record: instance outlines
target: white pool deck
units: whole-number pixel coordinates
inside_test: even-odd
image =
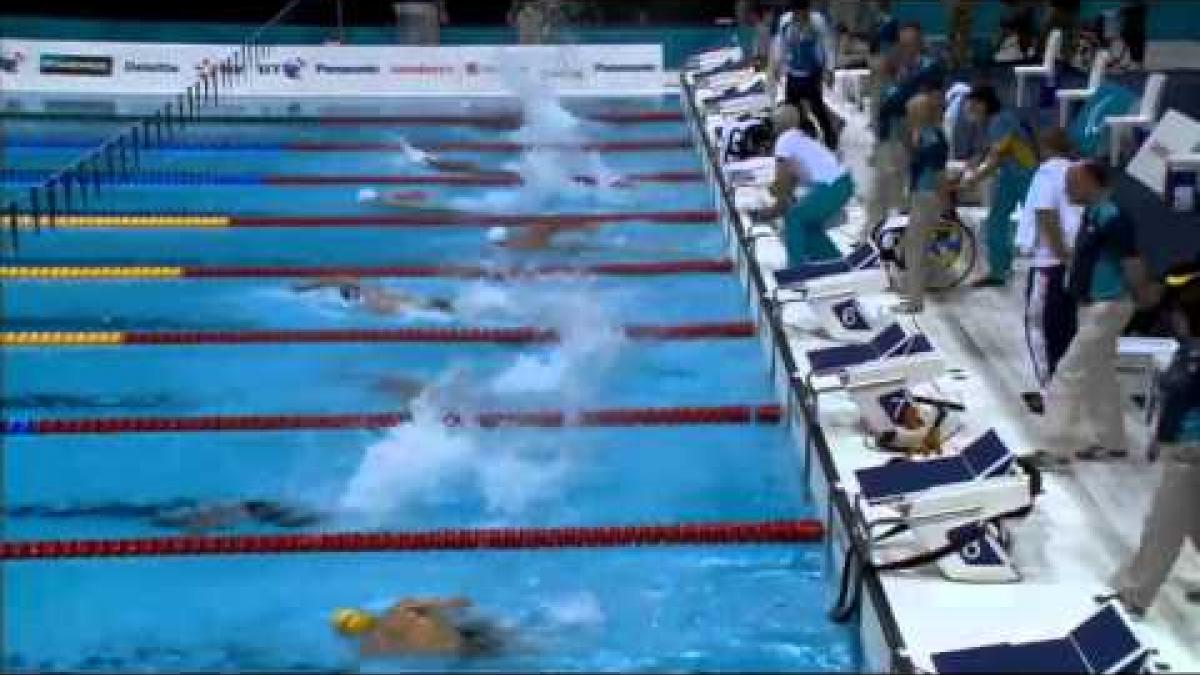
[[[1135,548],[1158,476],[1159,466],[1148,462],[1141,451],[1148,433],[1141,411],[1130,405],[1127,414],[1135,451],[1128,461],[1079,464],[1068,474],[1045,474],[1044,490],[1031,517],[1012,525],[1013,554],[1024,580],[1013,584],[969,584],[944,581],[933,567],[880,574],[882,585],[912,660],[921,669],[931,669],[930,653],[996,643],[1060,637],[1097,609],[1094,596],[1110,592],[1106,581]],[[951,370],[932,384],[940,397],[967,403],[965,439],[992,426],[1018,455],[1042,447],[1042,419],[1027,412],[1018,394],[1036,388],[1030,372],[1023,328],[1023,265],[1018,262],[1018,281],[1007,289],[954,290],[928,299],[925,312],[913,318],[895,317],[904,326],[924,331]],[[1160,652],[1151,662],[1165,664],[1174,672],[1200,672],[1200,607],[1184,601],[1184,589],[1200,587],[1200,555],[1193,549],[1184,553],[1153,609],[1134,628],[1146,644]],[[869,449],[860,428],[857,409],[846,394],[822,394],[819,418],[846,490],[855,493],[854,470],[880,464],[892,457]],[[848,123],[841,152],[854,173],[860,192],[835,240],[846,250],[862,222],[861,189],[870,185],[867,161],[872,140],[861,112],[838,104]],[[756,243],[757,261],[769,286],[784,256],[778,240],[769,236]],[[791,350],[797,355],[828,344],[800,328],[788,328]],[[899,299],[885,294],[860,299],[869,310],[883,313]],[[740,228],[751,224],[743,212]],[[1128,386],[1139,383],[1130,376]]]

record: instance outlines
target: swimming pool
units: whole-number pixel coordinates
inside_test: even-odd
[[[87,212],[124,215],[201,214],[223,218],[221,227],[69,227],[22,239],[20,257],[4,282],[5,331],[106,332],[125,342],[114,346],[42,343],[4,347],[4,417],[23,422],[3,439],[6,540],[151,537],[175,534],[139,515],[159,504],[273,500],[325,514],[318,531],[580,526],[781,520],[813,516],[788,435],[767,417],[745,423],[572,426],[570,420],[597,410],[762,406],[774,401],[758,344],[745,332],[746,300],[726,269],[711,199],[674,98],[582,101],[528,110],[523,127],[488,109],[466,111],[485,124],[450,123],[445,115],[413,120],[429,101],[390,101],[373,106],[378,119],[336,125],[330,117],[253,123],[232,119],[196,124],[158,150],[146,151],[138,173],[90,198]],[[4,666],[11,670],[299,670],[396,669],[760,671],[854,670],[860,661],[853,635],[824,618],[830,591],[820,544],[119,558],[4,563]],[[523,636],[518,653],[488,659],[357,662],[353,649],[328,628],[329,612],[344,605],[378,609],[407,595],[463,595]],[[146,433],[29,434],[31,420],[374,413],[407,409],[414,420],[400,426]],[[58,119],[6,117],[4,187],[15,190],[67,160],[117,122],[80,116]],[[394,292],[449,299],[456,311],[382,316],[346,304],[333,288],[299,293],[291,285],[334,268]],[[507,251],[488,242],[495,214],[541,223],[568,214],[594,214],[601,225],[593,232],[569,233],[547,251]],[[447,411],[564,411],[569,424],[553,428],[445,426]],[[481,215],[445,222],[439,214],[402,214],[356,200],[360,187],[422,192],[424,202]],[[456,181],[402,158],[400,139],[481,166]],[[194,335],[270,333],[266,343],[139,344],[135,336],[182,332]],[[525,328],[553,328],[560,341],[452,341],[437,338]],[[608,172],[635,179],[628,190],[579,184],[570,176]],[[399,328],[430,331],[418,342],[381,332]],[[233,534],[278,534],[276,528],[241,523]],[[361,331],[313,342],[312,331]],[[675,329],[646,338],[644,326]],[[549,141],[569,149],[530,149]]]

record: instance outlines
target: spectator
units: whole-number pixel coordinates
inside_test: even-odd
[[[1018,204],[1026,195],[1037,161],[1035,138],[1031,129],[1019,120],[1016,114],[1003,106],[993,85],[976,85],[966,99],[968,117],[985,129],[987,147],[983,157],[976,160],[963,176],[963,189],[974,189],[984,180],[993,176],[988,214],[984,223],[988,273],[973,282],[976,287],[1006,285],[1011,272],[1013,257],[1013,226],[1010,218]]]
[[[1070,63],[1070,55],[1075,54],[1076,44],[1081,6],[1081,0],[1049,0],[1049,7],[1038,42],[1037,54],[1044,53],[1048,35],[1055,30],[1060,30],[1062,34],[1062,55]]]
[[[1040,391],[1025,394],[1026,403],[1037,413],[1044,408],[1043,395],[1075,332],[1076,305],[1065,290],[1066,264],[1070,257],[1070,246],[1074,243],[1082,213],[1079,207],[1071,203],[1066,191],[1066,174],[1070,166],[1071,142],[1064,128],[1054,127],[1043,131],[1039,145],[1045,156],[1033,177],[1020,216],[1016,240],[1018,248],[1032,253],[1025,298],[1025,330],[1033,371]]]
[[[791,12],[784,15],[774,44],[770,81],[775,82],[781,75],[785,79],[785,102],[796,107],[807,106],[816,118],[826,145],[835,151],[837,146],[837,131],[833,123],[832,114],[825,103],[822,85],[834,65],[834,56],[832,35],[823,17],[811,8],[811,0],[791,0]]]
[[[874,180],[867,206],[866,230],[859,237],[865,239],[868,231],[886,218],[890,209],[901,207],[904,201],[905,175],[909,162],[903,125],[909,99],[920,93],[940,91],[944,83],[944,69],[939,61],[926,53],[920,24],[910,23],[900,28],[895,49],[884,60],[880,70],[882,83],[878,114],[875,124],[878,142],[873,156]]]
[[[1037,34],[1036,25],[1036,6],[1028,0],[1001,0],[1001,4],[1005,7],[1006,13],[1001,19],[996,43],[993,48],[993,52],[999,52],[1010,38],[1015,39],[1020,56],[1021,61],[1035,56],[1033,51],[1036,47]]]
[[[1059,365],[1046,394],[1049,448],[1035,453],[1034,461],[1046,468],[1065,465],[1073,458],[1084,460],[1125,457],[1129,452],[1116,370],[1117,340],[1134,312],[1134,302],[1146,306],[1155,304],[1159,289],[1149,282],[1137,245],[1133,224],[1111,199],[1109,169],[1100,162],[1089,160],[1072,165],[1067,171],[1066,186],[1070,202],[1085,208],[1070,263],[1066,288],[1078,305],[1076,333]]]
[[[1152,604],[1188,538],[1200,549],[1200,259],[1167,277],[1169,292],[1165,303],[1172,308],[1173,322],[1180,345],[1172,364],[1162,377],[1163,405],[1156,435],[1164,465],[1162,478],[1145,522],[1138,549],[1117,574],[1112,583],[1117,596],[1130,614],[1141,617]],[[1194,591],[1188,594],[1189,602],[1200,602],[1200,593]]]
[[[830,239],[826,231],[832,218],[841,212],[854,194],[854,184],[849,171],[839,163],[835,154],[800,130],[800,114],[796,107],[784,104],[775,112],[773,126],[778,134],[774,152],[777,162],[776,181],[772,188],[776,201],[773,207],[750,212],[750,216],[758,221],[785,215],[784,243],[787,250],[789,264],[840,257],[840,252]],[[795,191],[799,186],[808,188],[802,199],[796,202]]]
[[[942,0],[947,12],[947,31],[949,47],[949,59],[950,67],[955,70],[960,70],[971,65],[970,55],[972,22],[974,5],[977,0]]]
[[[1120,36],[1127,49],[1130,59],[1138,69],[1145,69],[1145,53],[1147,37],[1146,26],[1148,9],[1146,0],[1132,0],[1124,3],[1119,10],[1120,24]]]

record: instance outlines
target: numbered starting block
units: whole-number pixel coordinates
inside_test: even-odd
[[[903,459],[854,472],[860,489],[854,506],[864,533],[864,540],[871,543],[870,564],[878,569],[903,569],[933,563],[948,580],[979,583],[1003,583],[1020,581],[1021,575],[1008,553],[1009,538],[1003,521],[1027,516],[1032,511],[1034,496],[1040,489],[1040,482],[1024,470],[994,430],[989,430],[956,455],[918,461]],[[901,532],[911,532],[918,548],[911,556],[887,561],[879,560],[873,546]],[[873,531],[881,525],[893,526],[885,536]],[[898,518],[904,527],[894,527]]]
[[[843,342],[865,342],[874,337],[875,333],[858,298],[862,295],[882,292],[886,286],[886,279],[881,268],[879,252],[871,244],[862,244],[843,259],[805,263],[775,272],[776,286],[773,299],[778,307],[797,301],[805,302],[818,318],[823,332],[835,340]]]

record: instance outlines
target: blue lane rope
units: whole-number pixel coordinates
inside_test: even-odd
[[[116,173],[108,173],[97,177],[97,182],[112,185],[252,185],[267,185],[266,176],[259,174],[224,173],[218,174],[159,172],[143,172],[133,175],[122,176]],[[10,169],[0,171],[0,183],[9,186],[23,186],[39,185],[53,175],[50,171]]]

